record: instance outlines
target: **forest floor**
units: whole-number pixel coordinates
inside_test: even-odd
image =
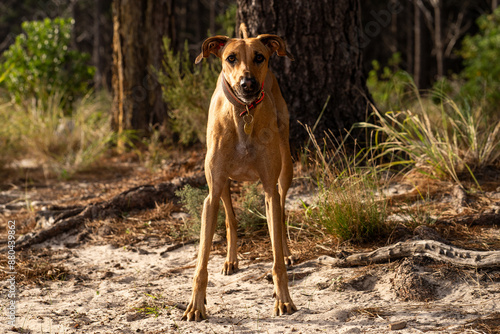
[[[497,170],[480,174],[481,190],[461,194],[451,183],[424,180],[408,182],[401,180],[385,187],[394,220],[400,220],[388,236],[365,244],[342,243],[320,230],[310,231],[302,203],[312,204],[317,191],[302,175],[297,165],[296,178],[289,193],[287,208],[291,224],[289,230],[290,247],[298,261],[288,269],[290,292],[298,311],[291,315],[278,317],[272,316],[271,245],[265,228],[239,235],[239,272],[226,277],[220,273],[225,255],[224,232],[217,232],[208,269],[207,310],[208,320],[197,323],[180,321],[189,300],[197,251],[197,237],[186,228],[187,215],[175,200],[159,203],[152,209],[138,210],[87,220],[68,231],[16,252],[16,287],[18,295],[15,327],[8,323],[8,270],[6,258],[1,254],[0,333],[325,333],[385,333],[391,330],[401,333],[500,333],[500,268],[468,268],[423,257],[414,257],[370,265],[345,268],[332,265],[332,258],[373,250],[405,240],[432,239],[464,249],[480,251],[500,251],[500,177]],[[7,222],[15,220],[17,236],[49,228],[54,219],[40,213],[55,208],[74,208],[109,200],[128,189],[142,185],[168,182],[173,178],[202,172],[203,153],[189,153],[154,171],[117,158],[103,162],[101,168],[76,175],[68,180],[46,179],[41,171],[28,171],[21,177],[7,177],[0,194],[0,248],[7,246]],[[235,183],[233,190],[236,199],[241,185]]]

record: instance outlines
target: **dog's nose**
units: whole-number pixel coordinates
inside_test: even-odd
[[[255,78],[251,77],[245,77],[241,79],[240,84],[243,90],[249,92],[255,91],[257,87],[257,82]]]

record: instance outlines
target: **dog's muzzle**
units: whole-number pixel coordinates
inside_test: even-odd
[[[238,96],[240,99],[247,103],[251,103],[254,100],[259,97],[261,91],[261,87],[257,81],[254,77],[244,77],[240,80],[239,87],[240,89],[237,90]]]

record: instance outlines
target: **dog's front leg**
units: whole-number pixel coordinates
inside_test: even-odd
[[[199,251],[195,273],[193,280],[193,288],[191,300],[186,310],[183,315],[182,320],[195,321],[200,321],[207,318],[205,305],[206,303],[206,291],[208,280],[208,275],[207,266],[214,233],[217,221],[217,216],[219,208],[219,204],[222,187],[210,187],[210,192],[204,202],[201,224]]]
[[[273,295],[276,299],[274,307],[274,315],[279,315],[290,314],[297,310],[290,296],[288,288],[288,280],[285,263],[284,264],[283,233],[284,233],[281,220],[280,196],[275,186],[268,186],[265,190],[266,211],[269,231],[271,239],[273,251],[273,267],[272,272],[274,284],[274,293]]]

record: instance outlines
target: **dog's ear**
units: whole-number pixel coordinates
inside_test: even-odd
[[[212,53],[220,58],[221,56],[221,51],[227,43],[230,38],[226,36],[221,36],[219,35],[208,38],[203,42],[202,46],[202,50],[200,54],[196,57],[195,63],[198,64],[204,58],[206,58]]]
[[[266,34],[261,35],[257,36],[257,40],[258,39],[271,50],[271,54],[275,52],[280,56],[286,56],[293,61],[294,59],[293,55],[290,54],[286,49],[286,45],[282,38],[276,35]]]

